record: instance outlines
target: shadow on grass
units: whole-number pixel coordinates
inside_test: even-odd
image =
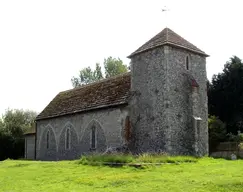
[[[222,188],[223,189],[225,190],[223,191],[227,191],[242,192],[243,190],[243,180],[242,182],[228,183],[218,185],[218,187]]]
[[[22,167],[26,167],[32,164],[14,164],[16,165],[7,166],[10,168]]]

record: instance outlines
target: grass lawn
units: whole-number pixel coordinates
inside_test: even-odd
[[[181,191],[186,192],[227,192],[225,191],[239,192],[243,192],[243,160],[232,161],[217,159],[204,158],[195,163],[167,164],[160,166],[152,166],[141,169],[130,167],[113,168],[105,166],[92,166],[79,164],[75,161],[48,162],[26,161],[17,161],[7,160],[0,163],[0,192],[18,192],[22,191],[27,192],[41,191],[46,192],[72,192],[85,191],[90,192],[94,191],[117,192],[147,192],[151,191],[160,192],[177,192]]]

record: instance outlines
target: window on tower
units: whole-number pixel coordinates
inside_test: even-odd
[[[186,70],[189,70],[189,58],[190,57],[186,56]]]

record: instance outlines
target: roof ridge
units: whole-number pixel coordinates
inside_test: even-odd
[[[193,52],[207,57],[208,56],[205,52],[201,50],[196,46],[194,45],[184,38],[176,33],[172,30],[170,28],[166,27],[160,32],[145,43],[141,46],[135,51],[128,56],[128,58],[132,58],[131,57],[138,54],[152,49],[158,47],[163,46],[166,44],[174,46],[188,50]]]
[[[70,91],[82,89],[82,88],[91,86],[97,84],[108,81],[119,78],[120,77],[125,76],[130,74],[132,72],[128,71],[130,72],[127,72],[117,75],[107,78],[104,78],[94,82],[79,86],[74,88],[59,92],[59,94],[68,92]]]
[[[168,29],[170,28],[166,27],[166,37],[165,41],[168,42]]]
[[[193,50],[198,51],[200,50],[200,52],[205,53],[196,46],[191,43],[180,35],[176,33],[172,30],[168,28],[169,30],[180,38],[188,43],[193,45],[194,47],[198,49],[198,50],[193,49]],[[168,42],[173,43],[172,41],[167,40]],[[168,31],[167,32],[168,34]],[[175,44],[176,44],[176,43],[175,42]],[[186,48],[186,47],[185,46],[185,48]]]

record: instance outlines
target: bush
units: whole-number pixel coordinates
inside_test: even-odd
[[[7,134],[6,134],[1,131],[0,134],[0,161],[8,158],[12,159],[16,159],[24,156],[24,143],[25,145],[24,139],[18,138],[20,139],[13,138],[11,135]]]
[[[227,141],[234,142],[239,142],[237,143],[242,142],[243,142],[243,133],[239,133],[238,135],[231,134],[233,133],[228,133],[227,136]]]
[[[214,116],[209,116],[208,121],[209,140],[209,150],[210,152],[214,151],[214,150],[220,142],[222,142],[226,140],[226,125],[221,120]]]

